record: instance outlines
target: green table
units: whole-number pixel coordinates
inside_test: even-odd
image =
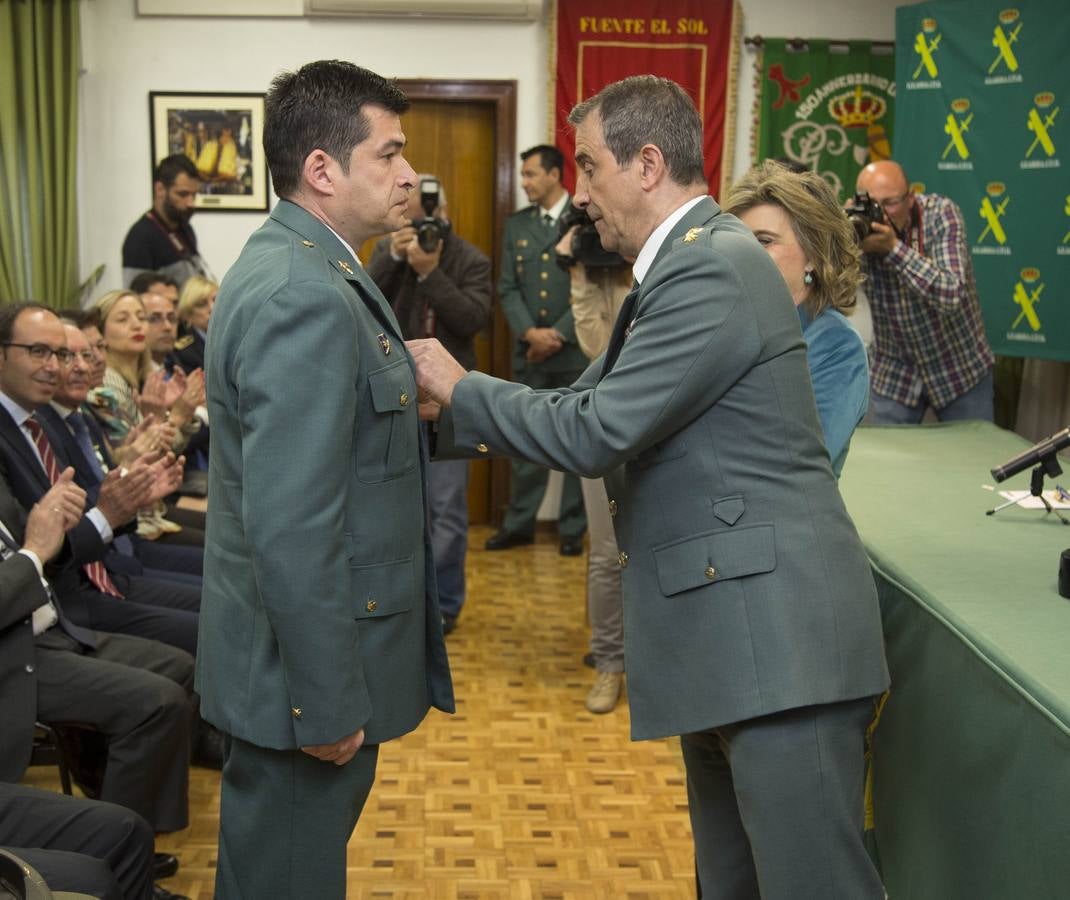
[[[989,424],[972,422],[947,425],[861,428],[855,434],[841,482],[843,496],[869,553],[878,585],[893,689],[875,736],[873,762],[876,847],[891,900],[1033,900],[1070,897],[1070,600],[1058,596],[1058,555],[1070,546],[1070,531],[1053,516],[1013,506],[991,517],[984,514],[1002,498],[981,486],[994,484],[988,471],[1030,446],[1024,439]],[[1029,490],[1028,470],[997,487]]]

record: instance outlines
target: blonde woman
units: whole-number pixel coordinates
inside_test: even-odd
[[[119,446],[141,425],[145,411],[152,412],[162,426],[156,430],[159,449],[180,450],[198,425],[193,414],[199,398],[203,398],[203,373],[187,381],[183,376],[170,385],[161,371],[149,376],[151,359],[147,346],[147,315],[140,296],[129,291],[108,292],[97,301],[95,308],[106,347],[106,365],[101,386],[90,391],[87,401],[111,445]],[[147,539],[155,539],[166,533],[178,533],[182,527],[164,517],[162,503],[139,513],[138,534]],[[197,543],[198,535],[190,535],[191,542]]]
[[[179,297],[177,310],[179,321],[179,336],[175,342],[174,351],[175,358],[186,372],[203,368],[205,345],[210,317],[218,290],[218,284],[213,280],[200,276],[193,276],[184,284]]]
[[[869,393],[868,360],[862,339],[846,319],[856,304],[856,290],[862,281],[860,251],[851,226],[828,184],[816,172],[795,172],[771,159],[754,167],[730,189],[723,208],[747,225],[775,262],[788,287],[800,317],[816,403],[834,473],[840,476],[853,432],[866,413]]]

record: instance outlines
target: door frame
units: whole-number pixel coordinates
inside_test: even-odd
[[[395,82],[410,100],[442,101],[464,103],[485,103],[493,106],[495,139],[494,159],[492,271],[495,287],[500,275],[501,243],[507,217],[514,211],[517,167],[516,130],[517,80],[453,79],[420,79],[398,78]],[[495,304],[491,338],[491,375],[507,379],[511,377],[510,333],[499,303]],[[491,459],[490,464],[490,507],[492,524],[497,524],[509,501],[509,462],[503,459]]]

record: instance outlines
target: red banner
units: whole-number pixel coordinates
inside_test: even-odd
[[[574,136],[566,118],[575,104],[594,95],[607,84],[636,74],[651,74],[675,80],[692,96],[703,120],[706,173],[712,195],[719,196],[723,181],[731,177],[734,122],[735,80],[741,18],[734,0],[655,0],[641,4],[632,0],[556,0],[551,33],[556,37],[551,53],[551,74],[554,82],[551,139],[565,154],[564,184],[571,190],[575,185]]]

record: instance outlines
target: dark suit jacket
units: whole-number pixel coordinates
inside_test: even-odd
[[[187,373],[199,368],[204,368],[205,354],[205,341],[195,329],[185,326],[180,326],[179,334],[172,356],[173,360]]]
[[[590,477],[605,476],[620,554],[628,689],[634,739],[699,731],[792,708],[872,696],[889,684],[875,586],[865,552],[842,502],[823,442],[797,313],[776,266],[741,222],[706,197],[686,213],[662,245],[639,287],[625,300],[607,350],[570,389],[536,392],[474,372],[458,382],[440,427],[440,446],[479,447]]]
[[[15,554],[0,563],[0,781],[17,781],[25,771],[32,749],[33,729],[37,714],[36,665],[31,615],[34,611],[49,600],[32,560],[21,554]],[[4,482],[0,479],[0,517],[17,545],[21,547],[27,516]],[[64,629],[77,639],[93,644],[90,632],[72,626],[63,618]],[[62,613],[57,600],[57,611]]]

